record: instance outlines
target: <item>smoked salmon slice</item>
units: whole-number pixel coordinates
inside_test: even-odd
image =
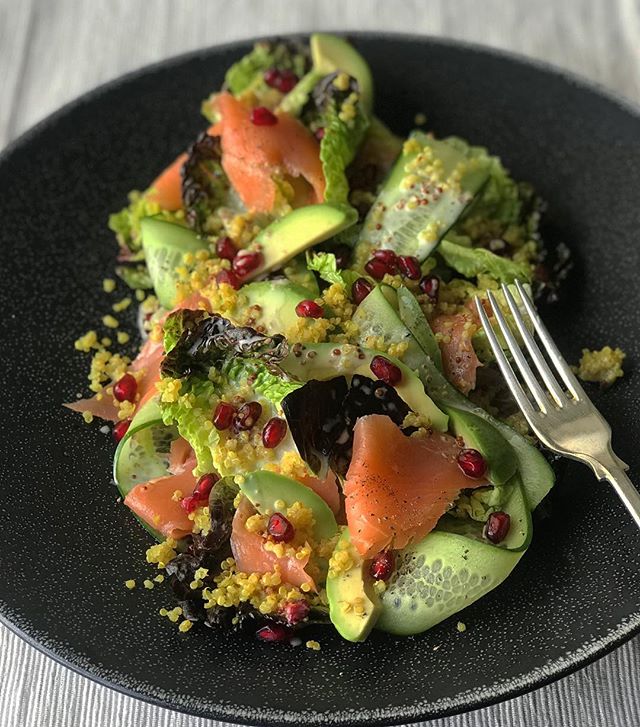
[[[346,515],[352,543],[364,558],[370,558],[388,548],[399,549],[426,536],[458,496],[461,490],[486,484],[485,480],[471,479],[463,474],[456,461],[461,448],[452,436],[436,432],[424,437],[406,437],[388,416],[368,415],[357,420],[354,430],[353,455],[344,485]]]

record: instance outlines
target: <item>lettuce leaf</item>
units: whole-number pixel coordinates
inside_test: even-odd
[[[468,278],[473,278],[483,274],[487,274],[499,282],[512,283],[517,279],[531,281],[532,277],[532,270],[530,265],[523,263],[517,263],[507,258],[499,256],[484,248],[471,248],[446,240],[442,240],[439,247],[438,252],[448,266],[460,274]]]
[[[118,212],[110,214],[108,221],[108,226],[115,234],[120,247],[134,253],[140,251],[140,255],[130,259],[135,260],[143,260],[142,249],[140,223],[144,217],[154,216],[172,223],[184,225],[184,221],[177,218],[176,213],[161,209],[158,203],[148,199],[145,192],[134,190],[128,194],[129,205]]]
[[[255,44],[251,52],[230,67],[225,76],[225,86],[235,95],[240,94],[256,83],[262,82],[262,77],[265,71],[271,68],[292,70],[300,79],[305,73],[309,64],[308,55],[305,48],[301,45],[293,42],[279,41],[272,42],[266,41],[260,41]]]
[[[120,277],[129,288],[134,289],[148,290],[154,288],[147,268],[145,264],[133,266],[117,266],[115,270],[116,274]]]
[[[354,281],[360,277],[359,272],[349,269],[338,269],[336,257],[333,253],[325,252],[317,252],[311,253],[307,252],[307,268],[318,273],[321,279],[331,284],[337,283],[345,286],[349,291]]]

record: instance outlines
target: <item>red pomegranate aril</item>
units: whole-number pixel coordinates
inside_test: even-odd
[[[200,498],[195,495],[190,495],[183,498],[180,503],[183,509],[188,513],[192,513],[200,506],[201,502]]]
[[[271,642],[280,642],[289,640],[291,633],[290,629],[283,625],[274,623],[274,624],[267,625],[259,629],[256,633],[256,637],[262,641]]]
[[[131,423],[131,420],[123,420],[114,424],[112,431],[112,435],[116,443],[119,443],[123,438],[127,432]]]
[[[388,551],[383,551],[376,556],[372,561],[370,567],[370,574],[373,579],[387,581],[390,577],[394,569],[394,556]]]
[[[280,71],[280,76],[276,88],[283,93],[289,93],[295,87],[299,80],[297,75],[292,71],[288,69]]]
[[[508,534],[510,527],[510,517],[508,513],[500,511],[491,514],[488,519],[485,528],[485,537],[491,542],[495,544],[502,542]]]
[[[113,395],[116,400],[120,402],[128,401],[133,402],[135,398],[137,390],[137,379],[131,374],[127,373],[114,384],[113,389]]]
[[[278,119],[276,115],[266,107],[257,107],[252,109],[250,116],[250,119],[253,124],[259,126],[272,126],[278,123]]]
[[[199,478],[196,483],[193,493],[193,495],[202,500],[208,498],[211,491],[216,483],[219,479],[218,475],[211,473],[207,473]]]
[[[287,434],[287,421],[278,417],[273,417],[264,426],[262,434],[262,440],[264,447],[269,449],[277,447]]]
[[[265,71],[263,75],[263,79],[268,86],[272,88],[277,88],[281,78],[280,71],[276,68],[270,68]]]
[[[373,357],[370,365],[370,369],[376,377],[391,386],[395,386],[401,381],[402,375],[400,368],[384,357],[379,355]]]
[[[358,305],[366,298],[373,289],[373,285],[365,278],[359,278],[352,283],[351,294],[353,301]]]
[[[381,260],[383,262],[391,268],[397,265],[398,258],[396,254],[393,250],[387,249],[378,249],[373,252],[372,257],[377,260]]]
[[[230,403],[220,401],[217,405],[214,411],[213,418],[213,423],[216,429],[220,431],[228,429],[232,425],[236,410]]]
[[[412,280],[416,280],[420,278],[421,272],[420,265],[416,257],[410,256],[399,256],[397,259],[399,271],[405,277]]]
[[[287,518],[279,512],[275,512],[270,517],[267,526],[267,532],[272,539],[276,542],[289,542],[295,537],[295,531],[293,526]]]
[[[378,259],[372,258],[365,265],[365,271],[372,277],[377,280],[382,280],[389,271],[387,264],[383,261]]]
[[[310,606],[306,600],[300,599],[301,600],[286,601],[282,608],[282,614],[290,625],[299,623],[307,617],[310,611]]]
[[[235,257],[232,263],[233,270],[241,279],[252,272],[260,266],[263,260],[263,255],[259,252],[239,252]]]
[[[303,300],[298,303],[295,308],[296,315],[300,317],[321,318],[324,313],[324,308],[314,301],[307,299],[308,300]]]
[[[249,430],[256,424],[262,413],[262,406],[257,402],[249,402],[240,407],[240,408],[235,415],[233,422],[235,430]]]
[[[238,252],[237,248],[230,237],[226,236],[225,237],[219,238],[216,243],[216,251],[219,258],[233,261]]]
[[[482,455],[477,449],[467,448],[461,451],[458,456],[457,461],[460,468],[465,475],[471,478],[476,479],[481,478],[485,473],[487,469],[487,465],[486,461]]]
[[[237,290],[241,287],[241,283],[237,275],[233,271],[229,270],[222,270],[217,273],[216,278],[217,285],[226,284]]]
[[[422,278],[419,283],[419,287],[422,293],[426,294],[433,302],[437,301],[438,297],[440,282],[439,277],[432,275],[427,275]]]

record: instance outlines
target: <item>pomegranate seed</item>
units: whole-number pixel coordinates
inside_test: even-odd
[[[420,265],[416,257],[410,256],[398,256],[398,268],[403,276],[412,280],[416,280],[419,279],[421,274]]]
[[[315,132],[315,136],[318,141],[320,141],[324,138],[325,134],[325,130],[324,127],[319,127]]]
[[[466,476],[476,479],[481,478],[485,473],[487,469],[487,465],[486,461],[482,455],[477,449],[467,448],[461,451],[458,456],[457,461],[460,468]]]
[[[301,599],[299,600],[285,602],[282,608],[282,613],[289,624],[295,624],[304,620],[309,615],[310,607],[306,600]]]
[[[216,483],[219,479],[218,475],[211,473],[207,473],[199,478],[193,491],[193,495],[202,500],[208,498],[211,491]]]
[[[266,107],[257,107],[251,110],[250,119],[253,124],[259,126],[272,126],[278,123],[278,117]]]
[[[190,495],[182,499],[180,503],[182,507],[187,513],[191,513],[195,511],[201,503],[201,500],[195,495]]]
[[[358,305],[366,298],[373,289],[373,285],[365,278],[359,278],[352,284],[351,293],[353,301]]]
[[[430,298],[432,302],[437,302],[438,297],[440,282],[439,278],[437,276],[427,275],[420,280],[419,285],[420,290]]]
[[[246,252],[242,251],[235,256],[232,264],[233,270],[241,279],[256,269],[262,264],[263,258],[262,254],[259,252]]]
[[[112,434],[114,439],[116,443],[119,443],[123,438],[128,430],[132,420],[123,420],[116,423],[113,427]]]
[[[295,310],[297,316],[302,317],[321,318],[324,312],[323,307],[316,303],[315,301],[306,299],[301,301],[296,305]]]
[[[235,413],[235,409],[230,403],[220,401],[217,405],[213,415],[213,423],[216,429],[220,431],[228,429],[232,424]]]
[[[294,538],[295,532],[292,524],[285,516],[278,512],[276,512],[270,516],[267,527],[267,532],[275,542],[289,542]]]
[[[263,641],[272,642],[280,642],[288,640],[291,636],[291,632],[290,629],[283,625],[277,624],[270,624],[272,625],[267,625],[259,629],[256,633],[257,638]]]
[[[388,551],[383,551],[376,556],[371,563],[369,571],[372,578],[376,580],[380,580],[387,581],[391,575],[394,569],[394,556]]]
[[[401,381],[402,375],[400,368],[384,357],[379,355],[373,357],[370,365],[370,369],[377,378],[392,386],[396,386]]]
[[[222,270],[216,274],[216,281],[219,285],[226,284],[237,290],[241,287],[241,283],[239,279],[236,274],[232,271],[228,270]]]
[[[276,68],[270,68],[263,73],[263,79],[267,85],[273,88],[277,89],[280,81],[280,71]]]
[[[398,261],[398,257],[394,251],[389,249],[378,249],[373,252],[373,258],[381,261],[385,263],[388,267],[390,271],[396,269]]]
[[[490,514],[485,529],[485,535],[488,540],[495,544],[502,542],[508,534],[510,527],[510,518],[509,514],[501,511]]]
[[[120,402],[128,401],[133,403],[137,390],[137,379],[131,374],[127,373],[122,378],[117,381],[113,387],[113,397]]]
[[[365,271],[372,277],[377,280],[382,280],[389,271],[387,264],[384,261],[372,258],[365,264]]]
[[[295,87],[299,80],[297,75],[291,70],[285,69],[280,72],[280,76],[278,84],[277,89],[283,93],[288,93]]]
[[[284,438],[287,432],[287,423],[283,418],[273,417],[266,424],[262,433],[262,441],[265,448],[275,448]]]
[[[233,241],[230,237],[226,236],[225,237],[219,238],[216,243],[216,251],[219,258],[226,259],[232,262],[238,251]]]
[[[262,406],[257,402],[249,402],[240,407],[240,408],[235,415],[233,423],[236,430],[248,430],[252,428],[261,416],[262,412]]]

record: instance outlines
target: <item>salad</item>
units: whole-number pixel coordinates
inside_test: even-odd
[[[537,295],[552,296],[567,260],[561,254],[551,261],[538,232],[541,204],[529,185],[514,181],[497,157],[457,137],[437,138],[422,127],[399,139],[375,116],[373,78],[365,60],[343,38],[317,33],[307,45],[289,41],[260,42],[227,71],[223,87],[202,103],[209,127],[142,192],[131,192],[128,206],[109,218],[119,246],[117,276],[103,281],[106,293],[131,288],[102,319],[106,336],[91,330],[76,341],[76,348],[91,355],[89,379],[93,396],[69,404],[89,422],[95,417],[114,422],[115,454],[112,474],[125,506],[155,538],[145,555],[154,572],[142,585],[169,588],[174,599],[160,613],[184,632],[197,625],[255,633],[265,641],[299,641],[296,631],[311,624],[329,623],[348,641],[364,641],[374,628],[401,636],[420,633],[458,612],[500,584],[516,566],[532,541],[532,513],[553,486],[555,474],[505,391],[472,301],[519,279]]]

